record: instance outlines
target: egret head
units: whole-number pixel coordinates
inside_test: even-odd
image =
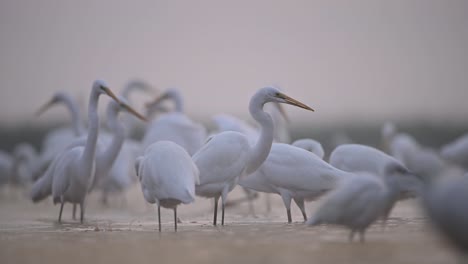
[[[69,100],[70,96],[67,93],[59,91],[60,92],[56,92],[50,100],[45,104],[39,108],[36,113],[36,116],[39,116],[52,106],[58,103],[63,102]]]
[[[279,90],[279,89],[271,87],[266,87],[260,90],[260,94],[264,97],[266,102],[270,102],[283,103],[293,105],[307,110],[314,111],[313,109],[306,105],[286,95]]]
[[[107,95],[117,102],[121,102],[120,101],[117,97],[110,89],[104,81],[100,80],[96,80],[93,84],[93,90],[97,92],[99,94],[105,94]]]

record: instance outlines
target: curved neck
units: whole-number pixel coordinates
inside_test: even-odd
[[[112,166],[120,151],[124,141],[125,137],[125,129],[123,125],[119,122],[118,117],[119,110],[117,105],[112,101],[107,108],[107,125],[110,131],[112,131],[113,135],[112,139],[109,144],[104,151],[99,154],[99,159],[98,168],[100,177],[105,177]]]
[[[174,104],[174,111],[178,112],[182,112],[184,111],[183,107],[183,100],[181,95],[179,91],[177,90],[172,90],[172,92],[170,94],[170,100],[171,98]]]
[[[71,98],[67,96],[63,97],[63,101],[66,106],[68,109],[71,115],[71,119],[74,133],[76,137],[80,136],[84,134],[84,129],[80,114],[78,105],[76,101]]]
[[[95,155],[96,146],[99,130],[99,120],[97,110],[98,107],[99,93],[97,90],[93,89],[90,95],[88,109],[88,133],[85,148],[82,155],[82,167],[84,175],[91,176]]]
[[[255,144],[250,150],[248,157],[247,165],[245,171],[246,174],[249,174],[253,172],[258,169],[268,156],[273,142],[274,132],[274,124],[272,119],[270,115],[263,110],[263,105],[265,104],[265,100],[261,96],[255,95],[250,102],[249,109],[251,116],[261,125],[260,131],[260,135]]]

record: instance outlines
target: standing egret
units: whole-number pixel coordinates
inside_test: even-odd
[[[313,139],[305,138],[304,139],[300,139],[293,142],[291,145],[301,148],[310,152],[316,155],[321,159],[323,159],[324,155],[324,150],[320,142],[317,141]]]
[[[364,243],[364,237],[366,229],[381,216],[384,209],[391,195],[391,186],[397,185],[397,178],[401,175],[393,173],[399,169],[395,168],[396,164],[389,164],[384,168],[385,174],[383,179],[374,175],[370,175],[366,172],[362,172],[343,179],[336,188],[325,196],[315,213],[307,222],[308,225],[331,224],[342,225],[351,229],[349,240],[352,242],[355,232],[359,232],[360,236],[360,241]]]
[[[173,142],[169,141],[159,141],[150,145],[145,151],[144,155],[137,158],[135,165],[137,175],[140,180],[143,194],[146,201],[152,204],[157,203],[158,207],[158,219],[159,231],[161,231],[161,226],[160,207],[171,208],[174,210],[174,222],[176,232],[177,230],[177,207],[180,203],[187,204],[193,202],[195,198],[195,184],[199,184],[199,171],[186,150]]]
[[[286,208],[288,223],[292,222],[291,212],[290,208],[292,199],[297,204],[301,211],[305,222],[307,218],[304,206],[304,200],[314,200],[335,187],[337,181],[347,176],[348,173],[337,169],[333,167],[314,154],[301,148],[286,144],[274,143],[268,156],[264,163],[253,173],[240,179],[239,185],[261,192],[271,193],[275,193],[280,195]]]
[[[120,111],[125,111],[137,117],[142,120],[146,119],[134,110],[126,103],[124,98],[120,98],[119,102],[113,101],[109,102],[107,109],[107,121],[109,129],[112,131],[112,134],[99,135],[99,144],[97,144],[95,152],[95,176],[91,184],[90,188],[93,188],[97,184],[104,182],[107,178],[120,152],[125,139],[125,128],[118,119],[118,115]],[[70,144],[67,148],[84,147],[87,141],[87,138],[82,138]],[[74,219],[75,211],[75,207],[74,205],[73,217]],[[56,176],[53,176],[54,180]]]
[[[69,148],[60,154],[53,162],[54,167],[52,181],[52,192],[54,203],[60,202],[61,204],[58,221],[61,222],[61,217],[64,203],[67,202],[80,205],[80,222],[83,222],[85,206],[84,204],[86,195],[95,175],[95,152],[99,129],[99,118],[97,113],[99,96],[102,94],[106,94],[118,102],[117,98],[103,81],[94,81],[89,99],[88,112],[88,133],[85,146],[80,146]]]
[[[151,109],[154,105],[158,105],[165,100],[173,100],[175,105],[175,111],[161,115],[150,123],[148,126],[142,141],[142,147],[145,148],[155,142],[165,140],[174,142],[184,148],[191,156],[202,146],[206,139],[207,135],[206,129],[201,125],[191,120],[188,116],[183,113],[183,104],[182,97],[179,91],[175,89],[169,89],[147,106]]]
[[[397,170],[391,174],[399,174],[407,177],[397,177],[397,184],[391,186],[389,190],[389,197],[382,216],[385,223],[393,207],[400,197],[404,197],[410,194],[420,193],[421,184],[420,180],[409,172],[405,165],[396,159],[375,148],[363,145],[355,144],[346,144],[338,147],[331,153],[329,162],[333,166],[339,169],[350,172],[366,172],[381,178],[385,177],[386,169],[393,168]]]
[[[67,202],[80,205],[80,221],[83,222],[85,207],[85,198],[88,191],[92,185],[96,170],[96,146],[98,138],[99,120],[97,111],[99,96],[102,94],[106,94],[123,106],[121,102],[102,81],[95,81],[92,88],[89,99],[88,112],[88,134],[85,140],[84,146],[78,141],[71,144],[57,157],[56,157],[46,173],[48,173],[52,179],[52,194],[54,203],[61,202],[59,217],[59,222],[61,222],[61,217],[64,203]],[[123,108],[130,110],[133,113],[132,109],[125,105]],[[108,156],[105,161],[109,161],[112,157]],[[107,151],[113,150],[111,146]],[[98,163],[105,163],[102,161]]]
[[[260,167],[267,157],[270,151],[273,142],[274,130],[274,125],[271,116],[263,110],[263,104],[270,102],[276,102],[289,104],[312,111],[313,109],[302,103],[285,95],[275,88],[270,87],[266,87],[257,91],[250,100],[249,109],[251,115],[261,126],[260,135],[255,145],[251,146],[249,139],[246,135],[237,132],[229,131],[217,134],[211,137],[200,150],[193,155],[193,159],[200,172],[200,184],[196,186],[196,194],[203,197],[214,198],[214,217],[213,224],[216,225],[217,215],[218,201],[221,196],[222,202],[222,219],[221,224],[224,225],[224,210],[226,199],[228,194],[235,186],[241,176],[251,174]]]

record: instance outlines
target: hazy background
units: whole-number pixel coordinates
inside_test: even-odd
[[[352,123],[356,120],[381,121],[388,119],[399,121],[417,120],[431,123],[464,121],[468,110],[468,1],[414,0],[384,1],[213,1],[138,1],[104,0],[97,1],[29,0],[1,0],[0,5],[0,125],[9,126],[30,121],[33,112],[58,89],[68,90],[86,102],[92,81],[97,78],[104,79],[115,90],[120,90],[129,78],[140,77],[163,89],[174,85],[184,92],[187,113],[201,120],[222,112],[248,117],[247,106],[249,98],[256,89],[269,84],[279,85],[290,95],[312,106],[317,110],[314,114],[288,107],[293,123]],[[65,112],[56,110],[34,122],[39,123],[49,120],[64,120],[68,117]],[[136,103],[140,105],[151,98],[139,98]]]

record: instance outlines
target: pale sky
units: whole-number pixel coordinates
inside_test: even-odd
[[[404,120],[420,118],[435,122],[467,118],[468,110],[468,1],[460,0],[324,1],[223,1],[215,0],[197,1],[151,0],[145,1],[101,0],[72,1],[62,0],[1,0],[0,5],[0,124],[23,122],[32,119],[32,113],[58,89],[67,90],[87,101],[92,81],[97,78],[105,80],[117,92],[129,78],[140,77],[161,88],[178,87],[184,94],[187,114],[199,117],[206,117],[223,112],[245,117],[249,98],[257,89],[270,84],[279,85],[289,95],[315,108],[316,114],[288,107],[292,120],[323,121],[342,121],[354,118],[379,120],[388,119]],[[54,110],[49,114],[54,118],[66,118],[64,111]],[[140,105],[149,99],[140,98],[135,103]],[[48,117],[40,117],[43,123]]]

